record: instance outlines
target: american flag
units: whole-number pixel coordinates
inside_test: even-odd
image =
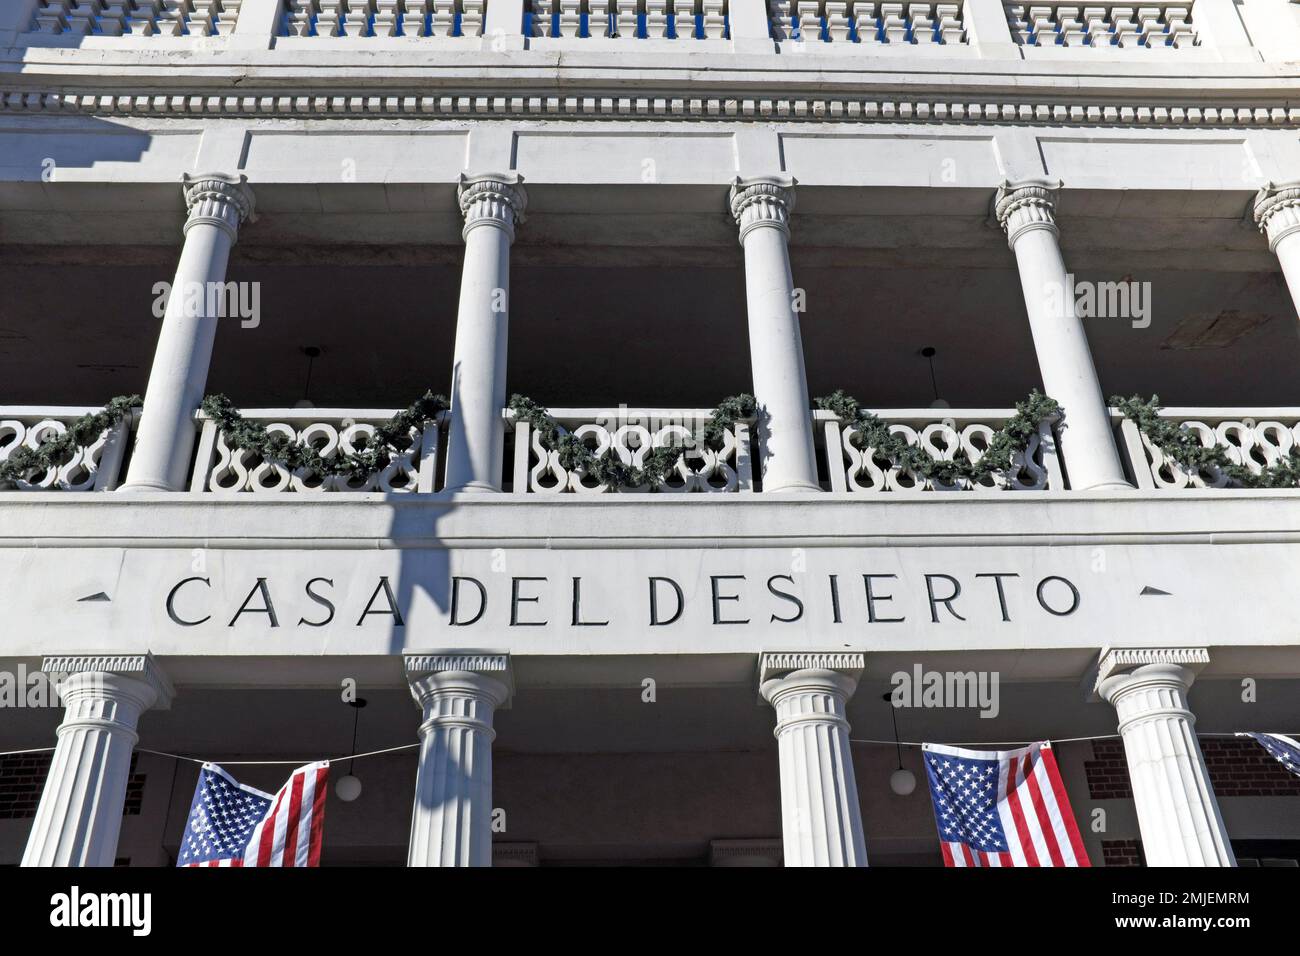
[[[1300,744],[1293,738],[1279,734],[1257,733],[1238,734],[1238,736],[1249,736],[1262,746],[1288,770],[1300,777]]]
[[[924,743],[923,759],[932,798],[944,862],[947,867],[1090,866],[1049,741],[1010,751],[975,751]]]
[[[319,867],[329,766],[327,761],[306,765],[295,770],[287,782],[274,796],[240,783],[219,766],[209,763],[202,766],[176,864],[181,867]]]

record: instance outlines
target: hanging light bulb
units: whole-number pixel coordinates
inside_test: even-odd
[[[345,802],[355,801],[360,795],[362,791],[362,784],[358,777],[348,773],[336,782],[335,791],[339,799]]]
[[[362,782],[353,773],[355,758],[349,761],[348,773],[339,779],[335,785],[335,794],[342,802],[352,802],[359,798],[362,792]],[[366,706],[367,702],[363,697],[347,702],[354,710],[354,729],[350,753],[355,754],[360,711]]]
[[[895,740],[898,763],[898,767],[890,776],[889,783],[891,790],[899,796],[907,796],[914,792],[916,785],[915,774],[903,767],[896,716],[896,709],[893,704],[893,695],[891,691],[883,695],[883,700],[889,705]]]
[[[315,404],[309,396],[314,361],[323,354],[323,350],[315,346],[306,346],[301,348],[301,352],[307,357],[308,363],[306,381],[304,388],[304,396],[293,404],[295,408],[306,409],[314,408]]]
[[[951,407],[949,402],[939,396],[936,377],[934,367],[934,357],[937,353],[937,349],[931,346],[925,346],[920,351],[920,355],[928,360],[934,398],[929,407],[936,409],[946,409]]]

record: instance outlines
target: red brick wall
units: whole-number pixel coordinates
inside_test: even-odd
[[[29,819],[34,818],[52,759],[52,752],[0,756],[0,819]],[[124,815],[139,815],[141,811],[146,774],[131,773],[128,780],[124,811]],[[132,771],[135,766],[135,754],[132,758]]]
[[[0,757],[0,819],[28,819],[34,817],[51,761],[52,756],[49,752],[15,755]]]
[[[1141,855],[1140,840],[1111,840],[1102,842],[1103,866],[1108,867],[1139,867],[1143,865]]]
[[[1201,737],[1200,743],[1214,791],[1218,797],[1267,796],[1300,796],[1300,778],[1293,775],[1253,740],[1246,738]],[[1091,799],[1132,799],[1122,741],[1117,739],[1092,741],[1093,759],[1085,762],[1085,771]]]

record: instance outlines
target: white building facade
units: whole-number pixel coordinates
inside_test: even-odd
[[[1238,732],[1300,730],[1300,489],[1272,480],[1300,443],[1300,4],[1286,0],[1196,0],[1147,6],[711,0],[7,0],[0,21],[0,460],[43,445],[117,394],[143,403],[60,462],[0,484],[0,664],[15,691],[0,709],[0,865],[164,865],[175,861],[196,769],[175,754],[230,764],[393,751],[334,767],[362,780],[361,796],[327,809],[325,863],[419,866],[512,864],[936,865],[940,857],[918,752],[893,743],[1053,741],[1092,864],[1209,866],[1300,861],[1300,784]],[[239,446],[199,404],[219,392],[269,431],[337,456],[429,390],[449,396],[448,409],[409,428],[397,458],[365,478],[318,476]],[[1033,388],[1058,402],[1001,470],[979,480],[927,477],[862,446],[862,428],[815,404],[840,388],[936,460],[977,459]],[[561,455],[509,399],[524,393],[588,446],[631,465],[699,430],[719,401],[744,391],[757,408],[672,460],[666,483],[605,485]],[[1239,467],[1182,467],[1113,394],[1163,399],[1160,415]],[[895,675],[972,675],[993,697],[889,707]],[[66,677],[50,707],[23,697],[40,673]],[[258,765],[245,776],[274,791],[287,768]],[[911,793],[890,789],[900,766],[921,782]]]

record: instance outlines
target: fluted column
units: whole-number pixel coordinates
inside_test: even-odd
[[[737,180],[730,190],[730,210],[739,228],[739,236],[744,252],[749,343],[754,393],[759,407],[758,427],[764,492],[819,491],[810,407],[800,329],[788,252],[789,218],[794,206],[793,179],[784,176]]]
[[[1195,717],[1187,706],[1187,694],[1196,674],[1209,660],[1204,648],[1176,648],[1172,649],[1111,649],[1101,658],[1096,686],[1099,695],[1114,706],[1119,717],[1118,730],[1123,740],[1145,857],[1149,866],[1217,867],[1237,865],[1233,854],[1194,729]]]
[[[1268,238],[1270,250],[1278,257],[1294,305],[1300,317],[1300,180],[1282,185],[1269,184],[1258,192],[1254,208],[1255,220],[1260,229]]]
[[[188,212],[181,255],[162,322],[127,478],[120,491],[177,490],[183,489],[195,435],[194,415],[204,394],[223,295],[208,294],[225,281],[228,258],[241,224],[253,214],[254,198],[243,176],[236,178],[219,174],[184,176],[184,194]]]
[[[778,653],[763,655],[760,665],[760,692],[777,712],[776,735],[780,766],[782,827],[785,866],[867,866],[865,842],[850,746],[845,704],[855,691],[864,663],[863,655],[851,653]]]
[[[173,693],[165,676],[148,654],[106,657],[48,657],[41,666],[46,674],[63,678],[59,692],[65,708],[51,765],[22,860],[22,866],[87,866],[110,867],[114,865],[138,720],[143,711],[155,706],[168,707]]]
[[[421,744],[408,858],[408,866],[491,866],[492,857],[491,824],[492,811],[492,764],[493,718],[495,710],[508,702],[513,688],[508,655],[408,655],[404,661],[413,696],[423,712],[420,735]]]
[[[515,236],[515,225],[523,223],[527,198],[518,175],[490,174],[462,178],[458,198],[465,220],[463,235],[466,244],[455,338],[445,489],[457,491],[501,491],[504,449],[504,423],[501,412],[505,406],[510,268],[510,248]]]
[[[1059,247],[1059,231],[1055,221],[1055,190],[1060,183],[1030,182],[1004,185],[998,190],[995,211],[1016,257],[1029,322],[1046,394],[1060,403],[1064,411],[1060,441],[1071,488],[1078,490],[1130,488],[1117,450],[1107,408],[1081,320],[1076,313],[1073,293]]]

